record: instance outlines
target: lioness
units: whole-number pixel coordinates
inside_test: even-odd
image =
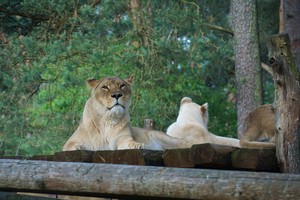
[[[176,121],[168,127],[167,132],[168,135],[179,138],[183,138],[189,142],[195,144],[207,143],[211,143],[230,146],[236,147],[240,147],[238,139],[230,138],[223,137],[215,135],[209,132],[207,128],[208,120],[208,103],[206,103],[201,106],[193,102],[191,98],[185,97],[181,100],[179,114]]]
[[[132,92],[131,85],[133,81],[132,75],[130,78],[124,80],[117,77],[113,77],[103,78],[102,80],[90,79],[88,80],[88,84],[93,90],[91,97],[87,101],[83,113],[82,119],[79,126],[75,132],[64,145],[63,151],[67,151],[81,149],[96,151],[97,150],[137,149],[150,149],[159,150],[177,148],[189,148],[192,144],[182,139],[174,138],[169,136],[162,132],[134,127],[130,126],[130,118],[129,109],[131,102],[131,98]]]
[[[267,104],[261,106],[249,113],[250,114],[246,117],[242,131],[240,142],[242,147],[255,148],[274,148],[275,146],[275,129],[274,110],[271,104]]]

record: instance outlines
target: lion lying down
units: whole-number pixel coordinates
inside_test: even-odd
[[[148,149],[159,150],[179,148],[188,148],[192,146],[192,144],[182,139],[172,137],[162,132],[134,127],[130,125],[130,118],[129,109],[131,102],[131,97],[132,93],[131,86],[133,79],[132,75],[130,78],[124,80],[117,77],[110,77],[99,80],[92,79],[88,80],[88,84],[93,90],[91,97],[87,101],[83,113],[82,119],[79,126],[75,132],[64,145],[63,151],[66,151],[82,149],[95,151],[100,150],[135,149]]]
[[[181,101],[179,114],[176,121],[167,128],[167,134],[171,136],[184,139],[193,144],[211,143],[230,146],[236,147],[240,147],[239,140],[237,139],[218,136],[211,133],[207,130],[208,118],[208,104],[206,103],[201,106],[195,103],[188,97],[184,97]]]

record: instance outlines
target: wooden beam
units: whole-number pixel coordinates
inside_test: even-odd
[[[145,164],[145,165],[150,166],[164,166],[164,162],[162,157],[164,152],[165,151],[153,150],[142,149],[140,150],[142,153],[144,158]]]
[[[272,199],[297,199],[300,195],[300,174],[263,173],[223,170],[192,169],[172,168],[145,166],[119,165],[107,164],[40,161],[0,159],[0,191],[17,191],[43,193],[65,194],[93,196],[113,197],[127,199],[137,198],[190,199],[221,199],[225,200],[246,199],[255,199],[259,200]]]
[[[278,166],[275,157],[275,153],[269,149],[260,149],[254,150],[245,148],[241,149],[223,145],[211,144],[208,143],[204,144],[200,144],[194,145],[190,148],[186,149],[174,149],[163,151],[140,149],[141,150],[134,149],[110,151],[88,151],[82,150],[58,152],[53,155],[44,155],[29,157],[2,157],[2,159],[15,159],[38,160],[68,162],[106,163],[115,164],[143,165],[150,166],[180,167],[181,168],[199,168],[222,169],[230,170],[231,169],[236,169],[260,171],[277,172],[278,170]]]
[[[205,143],[207,144],[193,145],[191,148],[190,158],[195,165],[204,166],[211,168],[231,169],[232,168],[231,163],[231,153],[237,150],[237,148],[229,146],[215,144]]]
[[[77,150],[75,151],[71,151],[59,152],[55,153],[53,157],[53,161],[71,162],[92,162],[94,154],[94,152],[92,151],[81,150]],[[38,156],[37,158],[39,158]]]
[[[52,195],[45,195],[45,193],[42,197],[40,196],[31,196],[28,194],[22,194],[12,193],[4,192],[0,192],[0,199],[5,200],[52,200],[56,198],[56,195],[50,196]],[[32,195],[34,195],[33,193]]]
[[[279,168],[277,162],[275,149],[249,149],[244,148],[240,149],[236,150],[238,151],[233,152],[231,156],[232,166],[236,169],[249,170],[258,171],[279,172]]]
[[[195,167],[194,163],[191,161],[190,156],[190,149],[168,149],[170,150],[166,150],[162,156],[164,163],[165,166],[168,167],[174,167],[187,168],[191,168]]]

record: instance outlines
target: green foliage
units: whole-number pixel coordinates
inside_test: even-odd
[[[77,16],[74,15],[75,8],[74,1],[62,0],[58,1],[15,0],[0,2],[0,8],[4,9],[0,14],[2,31],[8,39],[8,43],[1,39],[0,101],[0,154],[9,155],[21,155],[50,154],[61,150],[63,144],[78,126],[84,105],[91,91],[87,86],[86,78],[101,78],[107,76],[118,76],[125,78],[132,74],[134,75],[133,96],[131,111],[132,125],[142,126],[145,118],[155,119],[157,129],[164,131],[176,119],[180,101],[184,96],[189,96],[198,104],[209,103],[209,131],[224,136],[236,137],[236,114],[235,105],[227,101],[228,91],[234,92],[234,67],[231,36],[225,33],[210,30],[205,24],[209,23],[221,26],[228,27],[229,2],[225,1],[157,1],[140,1],[140,8],[135,13],[128,7],[129,1],[114,1],[104,0],[94,8],[90,5],[91,1],[79,1]]]

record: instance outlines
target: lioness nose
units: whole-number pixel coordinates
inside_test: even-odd
[[[117,99],[117,100],[124,95],[120,93],[115,93],[110,96]]]

